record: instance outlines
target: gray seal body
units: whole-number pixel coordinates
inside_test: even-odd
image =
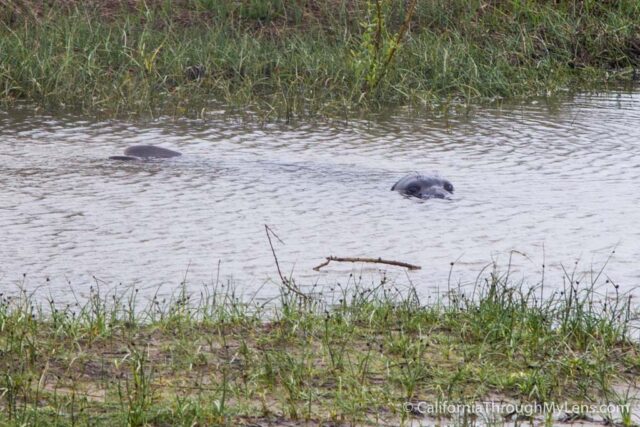
[[[123,156],[112,156],[108,159],[115,160],[129,161],[133,160],[156,158],[171,158],[181,156],[181,153],[164,148],[151,145],[137,145],[126,148]]]
[[[428,199],[432,198],[447,199],[453,194],[454,189],[452,184],[448,180],[435,176],[422,175],[417,173],[413,173],[402,178],[394,184],[391,190],[399,192],[407,196],[416,197],[422,199]]]

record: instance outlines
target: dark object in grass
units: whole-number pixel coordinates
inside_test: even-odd
[[[206,72],[206,68],[202,65],[192,65],[194,66],[190,66],[185,69],[185,73],[188,80],[199,80],[201,79],[205,76]]]
[[[454,189],[453,185],[448,180],[434,176],[429,176],[413,173],[402,178],[394,184],[391,190],[399,192],[407,196],[416,197],[422,199],[429,199],[433,198],[444,199],[449,199],[453,193]]]
[[[169,158],[181,156],[179,152],[160,147],[148,145],[129,146],[124,152],[124,156],[112,156],[108,158],[111,160],[118,160],[127,161],[152,158]]]

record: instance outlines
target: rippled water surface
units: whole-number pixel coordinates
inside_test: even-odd
[[[470,283],[487,263],[496,260],[505,265],[511,256],[517,275],[537,282],[544,262],[549,285],[562,284],[561,264],[571,269],[579,258],[578,272],[600,267],[615,248],[615,254],[605,271],[625,290],[640,285],[640,94],[614,94],[579,97],[552,105],[543,102],[481,109],[470,116],[420,117],[398,114],[372,122],[263,126],[226,119],[199,121],[161,120],[137,124],[123,121],[90,121],[77,117],[40,115],[24,107],[0,112],[0,227],[3,236],[0,248],[0,292],[21,283],[66,299],[71,288],[85,291],[96,278],[109,284],[136,285],[149,292],[160,286],[167,293],[185,279],[194,288],[217,281],[233,281],[242,292],[274,295],[277,274],[263,225],[267,223],[284,242],[274,244],[283,270],[304,284],[328,285],[354,271],[366,280],[379,280],[380,266],[331,263],[321,274],[311,270],[327,256],[380,257],[422,265],[422,270],[407,273],[391,266],[386,273],[397,281],[411,281],[424,292],[446,287],[448,283]],[[436,171],[453,182],[456,189],[454,200],[415,201],[389,191],[395,181],[410,171]],[[178,159],[144,162],[119,162],[104,160],[132,144],[156,144],[185,153]],[[456,261],[449,280],[450,262]]]

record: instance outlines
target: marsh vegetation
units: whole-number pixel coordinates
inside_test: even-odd
[[[25,291],[11,298],[3,296],[0,311],[1,416],[2,425],[236,425],[268,422],[275,425],[332,423],[352,425],[406,424],[420,414],[405,411],[405,402],[475,402],[492,398],[516,402],[608,403],[628,408],[608,419],[631,426],[640,364],[637,305],[599,272],[583,283],[569,272],[564,283],[552,293],[543,280],[530,288],[495,270],[481,274],[476,285],[461,290],[453,286],[443,298],[419,298],[415,288],[398,286],[385,280],[369,286],[356,277],[323,292],[288,282],[277,301],[240,299],[233,288],[220,283],[205,288],[198,296],[179,292],[171,298],[139,298],[137,289],[105,292],[97,281],[87,301],[73,305],[39,304]],[[442,422],[463,425],[471,420],[468,415],[440,414]],[[555,414],[542,414],[544,422],[552,426]],[[506,421],[505,414],[494,414],[493,424]]]
[[[9,2],[0,13],[0,97],[6,102],[25,99],[48,108],[77,108],[106,115],[141,114],[201,115],[210,110],[252,111],[264,118],[322,115],[344,116],[388,106],[407,105],[418,108],[444,107],[474,102],[597,89],[637,80],[640,57],[640,4],[631,0],[613,2],[583,1],[534,2],[473,0],[467,1],[332,0],[327,2],[246,0],[235,2],[207,0],[78,2],[80,1]]]

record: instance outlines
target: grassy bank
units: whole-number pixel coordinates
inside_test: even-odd
[[[16,425],[275,425],[381,425],[406,425],[421,414],[404,410],[404,402],[476,402],[482,399],[503,399],[510,402],[607,403],[632,406],[616,416],[621,425],[632,425],[634,404],[629,393],[640,372],[640,345],[638,341],[638,308],[608,280],[600,288],[568,278],[560,290],[542,300],[543,284],[529,288],[509,282],[506,276],[493,271],[464,293],[452,292],[447,300],[419,300],[413,289],[400,289],[386,282],[367,287],[350,278],[346,285],[336,285],[334,297],[301,296],[296,288],[284,287],[277,305],[238,300],[232,289],[217,285],[192,298],[183,292],[170,299],[142,300],[135,289],[125,294],[105,294],[93,287],[88,301],[81,305],[57,306],[53,300],[41,307],[26,292],[0,302],[0,425]],[[443,413],[442,423],[466,426],[474,417]],[[552,415],[542,415],[542,420],[553,426]],[[508,419],[494,413],[496,424]]]
[[[0,97],[6,102],[25,99],[47,108],[68,107],[106,114],[155,114],[196,115],[221,107],[255,112],[266,118],[324,114],[341,115],[393,105],[428,107],[495,99],[554,94],[560,91],[587,90],[636,80],[640,57],[640,4],[634,0],[603,2],[598,0],[546,1],[433,0],[413,2],[394,0],[268,1],[174,0],[78,2],[74,0],[4,1],[0,13]]]

